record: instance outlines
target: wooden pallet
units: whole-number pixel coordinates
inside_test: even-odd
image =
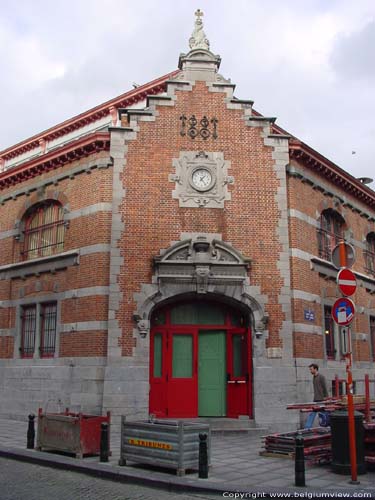
[[[259,454],[260,456],[273,458],[277,458],[294,459],[294,453],[292,452],[280,452],[264,451],[260,451]]]

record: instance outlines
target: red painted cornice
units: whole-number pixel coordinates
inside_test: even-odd
[[[354,196],[358,199],[365,203],[373,209],[375,208],[375,192],[370,188],[340,167],[300,140],[286,131],[278,125],[273,125],[272,129],[275,134],[290,135],[289,144],[289,151],[290,157],[296,159],[312,170],[319,173],[342,188],[346,192]],[[256,112],[257,116],[260,114]]]
[[[4,160],[8,160],[18,156],[39,146],[41,142],[55,139],[109,115],[113,108],[121,108],[130,106],[144,99],[149,95],[154,95],[164,91],[166,87],[166,81],[179,73],[179,69],[170,73],[119,96],[89,110],[46,130],[0,152],[0,158]]]
[[[33,178],[43,173],[60,167],[64,165],[103,150],[109,151],[110,143],[110,136],[109,132],[96,132],[74,141],[72,141],[65,145],[38,157],[26,162],[19,166],[5,171],[0,174],[0,190],[17,184],[20,182]]]
[[[375,192],[350,174],[329,160],[309,146],[301,141],[293,137],[289,141],[289,151],[290,157],[302,162],[305,166],[322,175],[340,187],[346,192],[354,196],[358,199],[365,203],[373,209],[375,209]]]

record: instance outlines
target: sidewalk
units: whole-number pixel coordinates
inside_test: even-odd
[[[108,463],[99,463],[99,457],[86,458],[81,460],[52,453],[26,449],[27,422],[0,420],[0,455],[55,467],[78,471],[107,478],[145,484],[156,487],[186,491],[204,491],[219,494],[236,491],[262,494],[273,492],[298,493],[301,499],[303,492],[336,493],[350,492],[360,498],[375,498],[375,471],[359,476],[360,485],[349,485],[350,476],[343,476],[332,473],[329,466],[306,465],[306,488],[294,487],[294,461],[286,458],[270,458],[260,456],[261,438],[248,433],[212,434],[212,462],[208,479],[199,479],[197,473],[190,473],[178,478],[173,472],[138,465],[122,467],[118,466],[120,450],[120,440],[118,435],[111,435],[111,447],[112,455]]]

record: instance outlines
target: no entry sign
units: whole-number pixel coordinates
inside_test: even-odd
[[[347,326],[353,321],[355,312],[355,307],[353,302],[349,298],[343,297],[344,298],[337,299],[334,304],[332,310],[332,316],[335,322],[340,326]]]
[[[356,290],[357,286],[356,279],[354,274],[351,270],[346,268],[342,268],[338,273],[337,278],[338,287],[342,293],[346,296],[350,296],[354,294]]]

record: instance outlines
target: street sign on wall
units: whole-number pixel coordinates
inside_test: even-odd
[[[342,268],[338,273],[337,278],[338,287],[342,293],[346,296],[350,296],[354,294],[356,290],[357,286],[356,279],[354,274],[351,270],[346,268]]]
[[[335,322],[340,326],[347,326],[353,321],[355,313],[355,307],[353,302],[348,298],[344,297],[336,300],[332,308],[332,316]]]

